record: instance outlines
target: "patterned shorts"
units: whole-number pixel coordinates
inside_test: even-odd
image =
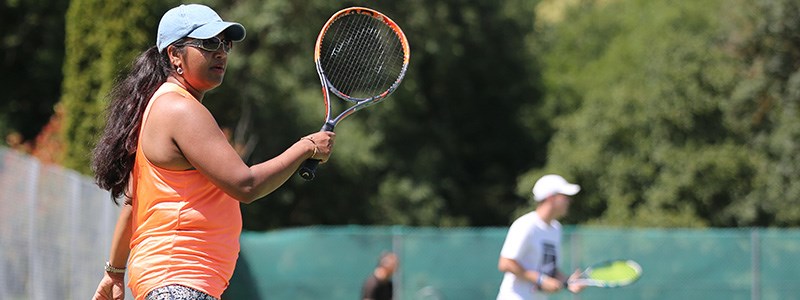
[[[160,287],[153,290],[146,296],[146,300],[220,300],[201,291],[188,287],[180,285],[167,285],[169,286]]]

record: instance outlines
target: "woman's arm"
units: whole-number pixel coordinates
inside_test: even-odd
[[[114,232],[110,249],[108,262],[112,267],[121,268],[126,268],[128,257],[130,253],[130,242],[132,234],[132,206],[128,204],[122,205],[122,207]]]
[[[143,134],[143,149],[146,156],[158,165],[158,156],[169,162],[178,162],[177,168],[193,167],[203,174],[213,183],[228,194],[241,202],[249,203],[270,193],[286,182],[306,159],[313,158],[325,161],[329,158],[335,134],[331,132],[317,132],[297,141],[279,155],[262,163],[248,167],[230,144],[210,112],[200,102],[180,96],[176,93],[169,93],[162,96],[154,103]],[[163,153],[164,149],[173,149],[171,153]]]
[[[131,238],[132,230],[131,226],[132,208],[129,204],[125,204],[122,208],[115,228],[110,249],[108,263],[112,268],[125,269],[130,252],[129,244]],[[94,295],[92,300],[123,300],[125,295],[124,272],[120,273],[110,272],[106,271]]]

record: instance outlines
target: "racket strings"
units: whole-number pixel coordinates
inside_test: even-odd
[[[374,94],[379,91],[374,90],[380,85],[380,76],[372,76],[374,68],[382,62],[375,60],[375,54],[381,51],[368,47],[381,46],[376,40],[377,28],[370,24],[371,18],[365,16],[360,18],[355,18],[351,17],[346,21],[355,22],[350,26],[343,27],[348,29],[344,34],[355,41],[354,44],[351,40],[346,41],[348,44],[353,43],[353,47],[342,60],[338,60],[335,69],[347,72],[338,78],[342,78],[341,84],[333,84],[339,87],[340,91],[354,97],[370,96],[368,95],[356,95],[355,93],[362,91],[367,94]]]
[[[637,277],[639,273],[636,268],[629,265],[624,262],[615,262],[613,264],[596,268],[589,274],[589,278],[607,281],[620,281],[629,280],[633,279]]]
[[[371,24],[371,19],[365,16],[360,18],[350,18],[353,22],[358,23],[353,26],[345,27],[349,29],[348,35],[354,37],[356,41],[355,47],[351,53],[354,56],[349,58],[348,62],[362,61],[344,67],[343,70],[350,70],[343,83],[349,84],[342,87],[352,93],[354,93],[360,89],[371,94],[375,92],[373,89],[378,85],[370,83],[378,80],[380,76],[370,76],[375,65],[382,62],[374,60],[376,49],[371,47],[379,47],[380,45],[376,37],[376,33],[377,29]],[[352,95],[356,97],[361,95]]]
[[[334,21],[329,27],[322,40],[320,61],[323,71],[334,89],[349,97],[363,99],[373,97],[391,89],[397,82],[403,71],[404,58],[403,45],[397,34],[385,23],[368,15],[356,14],[349,14]]]

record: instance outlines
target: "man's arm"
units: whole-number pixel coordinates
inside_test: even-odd
[[[519,278],[529,281],[535,284],[543,291],[551,293],[559,291],[562,287],[562,282],[555,278],[553,278],[539,272],[532,270],[525,270],[516,260],[504,257],[500,257],[498,264],[498,269],[502,272],[508,272],[512,273]]]
[[[504,257],[500,257],[498,264],[498,270],[502,272],[508,272],[513,273],[516,277],[535,283],[540,275],[540,273],[535,271],[529,271],[524,269],[516,260]]]
[[[580,269],[576,269],[575,272],[568,277],[558,269],[557,268],[556,273],[559,281],[564,282],[566,287],[566,282],[570,280],[574,280],[579,278],[582,272]],[[571,284],[567,286],[568,290],[573,293],[578,293],[582,291],[586,286],[582,284]]]
[[[360,297],[364,300],[374,300],[376,296],[377,281],[373,275],[370,275],[364,283],[362,287],[362,297]]]

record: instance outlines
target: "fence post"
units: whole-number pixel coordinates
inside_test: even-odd
[[[80,203],[79,201],[81,194],[81,178],[77,173],[65,172],[64,176],[66,177],[69,184],[69,193],[66,194],[68,203],[70,203],[69,208],[66,212],[68,215],[68,223],[69,245],[67,257],[69,261],[67,274],[77,274],[79,264],[78,260],[80,259],[78,247],[86,247],[78,244],[79,236],[81,234],[78,221],[81,217]],[[79,287],[78,282],[82,282],[77,277],[69,276],[67,286],[70,290],[64,293],[70,295],[75,299],[80,298],[80,294],[76,287]]]
[[[573,226],[569,232],[570,248],[569,250],[571,263],[569,269],[561,271],[567,276],[570,276],[576,268],[583,268],[578,263],[581,257],[580,237],[576,234],[577,228],[576,226]],[[572,294],[571,298],[574,300],[580,300],[580,295],[576,294]]]
[[[37,221],[37,207],[38,191],[40,167],[38,160],[32,159],[26,159],[30,164],[27,185],[26,187],[28,196],[27,201],[29,211],[27,222],[29,222],[28,243],[28,280],[30,284],[29,295],[31,299],[42,299],[40,290],[42,290],[40,277],[42,278],[38,271],[35,252],[38,248]]]
[[[393,251],[400,261],[400,264],[402,264],[404,259],[402,251],[403,251],[403,244],[404,240],[402,226],[397,225],[391,227],[392,237],[392,247]],[[393,289],[394,299],[403,299],[402,295],[403,293],[403,268],[401,267],[396,270],[396,274],[393,277]]]
[[[751,300],[760,300],[760,293],[761,295],[760,286],[760,242],[759,229],[753,228],[751,231],[751,250],[752,272]]]

